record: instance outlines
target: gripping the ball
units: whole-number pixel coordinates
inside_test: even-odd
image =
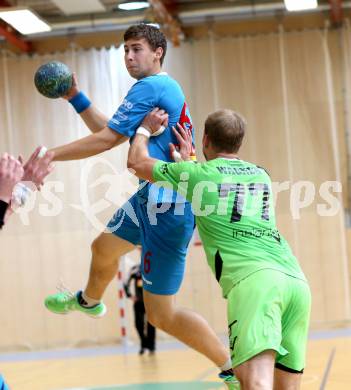
[[[37,89],[41,94],[49,98],[58,98],[66,95],[72,86],[72,73],[68,66],[63,63],[56,61],[52,61],[39,67],[35,74],[34,78],[34,82]]]

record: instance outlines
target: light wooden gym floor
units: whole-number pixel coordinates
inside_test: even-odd
[[[4,354],[0,356],[0,370],[6,379],[12,390],[58,390],[76,388],[85,389],[91,387],[134,384],[168,382],[201,381],[217,382],[217,370],[202,356],[177,343],[159,343],[159,349],[154,356],[137,356],[136,348],[125,355],[120,347],[89,349],[70,352],[66,351],[60,351],[37,353]],[[344,330],[340,332],[323,332],[312,336],[308,343],[307,366],[303,379],[302,389],[307,390],[327,389],[332,390],[351,390],[351,371],[349,365],[351,358],[351,330]],[[179,384],[179,390],[187,390],[185,385]]]

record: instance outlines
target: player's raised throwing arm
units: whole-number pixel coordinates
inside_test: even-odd
[[[51,149],[50,152],[53,152],[54,156],[53,161],[63,161],[84,159],[101,153],[111,149],[116,146],[128,140],[128,138],[112,130],[108,127],[106,127],[101,130],[93,134],[68,144]]]
[[[109,118],[95,107],[80,89],[78,83],[76,74],[73,74],[73,82],[72,86],[67,95],[62,98],[69,101],[80,116],[83,120],[91,132],[95,133],[100,131],[106,127],[108,122]]]

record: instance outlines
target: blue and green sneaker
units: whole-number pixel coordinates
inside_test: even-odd
[[[222,380],[229,390],[238,390],[240,389],[240,385],[239,382],[235,376],[233,370],[231,369],[229,370],[223,371],[219,374],[219,378]]]
[[[107,310],[105,304],[101,302],[96,305],[90,307],[82,305],[79,301],[82,301],[81,294],[82,292],[80,291],[75,294],[68,290],[64,290],[52,295],[47,296],[44,303],[47,309],[52,312],[58,314],[67,314],[72,311],[79,311],[84,313],[94,318],[99,318],[105,315]]]

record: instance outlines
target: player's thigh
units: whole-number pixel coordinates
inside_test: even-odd
[[[287,352],[281,345],[282,334],[281,329],[282,307],[282,303],[284,291],[282,287],[284,275],[280,272],[268,269],[264,269],[256,272],[250,275],[239,282],[232,288],[227,297],[228,322],[231,356],[234,368],[249,360],[266,350],[273,350],[282,355],[287,354]]]
[[[103,257],[107,259],[117,259],[122,256],[134,249],[135,245],[113,234],[109,233],[102,233],[92,242],[92,248],[93,254],[99,257]]]
[[[194,227],[194,217],[191,211],[190,205],[187,205],[184,215],[174,215],[174,205],[166,213],[157,216],[157,224],[151,224],[147,214],[147,210],[143,208],[143,215],[140,219],[142,248],[141,261],[141,267],[144,289],[156,295],[173,295],[177,293],[183,279],[185,266],[185,262],[188,246],[192,236]]]
[[[292,373],[278,369],[275,369],[274,376],[274,385],[273,389],[276,390],[296,390],[300,389],[301,384],[302,374]]]
[[[106,229],[106,234],[110,234],[118,238],[128,242],[134,245],[139,245],[141,242],[140,225],[139,221],[140,215],[140,204],[138,200],[138,195],[134,194],[127,202],[118,209],[108,223]]]
[[[276,368],[289,373],[302,373],[305,366],[305,361],[306,347],[308,336],[311,301],[310,289],[307,283],[301,280],[287,276],[286,287],[287,285],[287,299],[282,318],[282,346],[289,351],[289,354],[285,356],[277,356]]]
[[[140,244],[140,227],[138,219],[138,207],[137,196],[133,195],[121,208],[119,208],[115,213],[107,225],[105,232],[101,233],[97,239],[95,239],[92,245],[92,250],[95,257],[103,257],[109,259],[117,259],[127,253],[134,249],[134,246]]]

